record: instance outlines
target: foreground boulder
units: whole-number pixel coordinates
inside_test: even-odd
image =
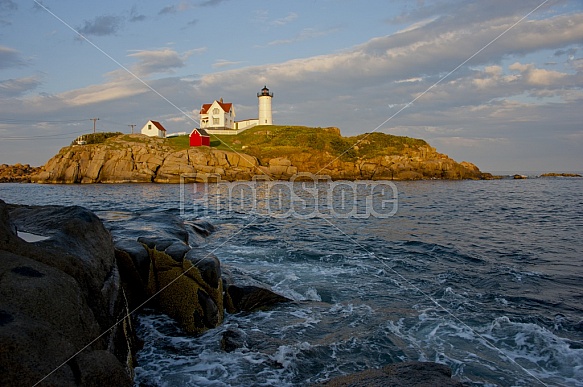
[[[44,384],[64,386],[87,385],[109,385],[132,386],[134,344],[135,340],[120,285],[120,280],[110,234],[94,214],[80,207],[61,207],[57,206],[37,207],[7,205],[0,201],[0,385],[12,386],[33,385],[42,380]]]
[[[321,384],[313,385],[313,387],[319,386],[334,387],[385,387],[389,386],[410,387],[463,387],[464,384],[451,378],[451,369],[446,365],[428,362],[405,362],[403,363],[391,364],[379,369],[374,369],[363,371],[359,373],[338,377]]]

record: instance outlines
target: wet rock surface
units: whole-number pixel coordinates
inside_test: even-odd
[[[94,214],[80,207],[33,207],[8,205],[0,200],[0,370],[0,385],[32,385],[43,379],[47,385],[95,385],[88,380],[100,380],[122,386],[132,384],[134,339],[130,321],[124,318],[125,305],[123,300],[119,275],[113,251],[113,244],[109,233]],[[49,237],[44,240],[32,243],[27,242],[18,236],[19,231]]]
[[[197,219],[186,221],[171,213],[162,212],[149,214],[134,213],[125,218],[124,227],[114,227],[112,231],[115,242],[115,252],[129,303],[133,308],[147,306],[174,319],[184,331],[190,334],[197,335],[217,326],[223,322],[225,310],[230,313],[268,308],[279,302],[286,302],[290,300],[271,291],[268,286],[255,282],[250,286],[250,280],[240,276],[233,278],[230,272],[225,274],[220,261],[215,255],[201,247],[205,239],[215,231],[215,227],[206,220]],[[107,226],[114,224],[106,221]],[[144,224],[148,225],[146,230]]]

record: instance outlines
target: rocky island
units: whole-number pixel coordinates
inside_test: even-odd
[[[75,145],[64,147],[42,167],[40,172],[29,177],[33,183],[179,183],[182,176],[187,176],[195,181],[205,182],[211,176],[228,181],[249,180],[258,175],[275,180],[288,180],[298,173],[308,173],[327,176],[334,180],[409,180],[432,179],[482,179],[491,177],[469,162],[459,163],[436,150],[423,140],[377,133],[365,134],[353,137],[341,137],[339,128],[318,128],[279,126],[269,125],[252,128],[236,136],[213,136],[211,146],[193,147],[188,146],[188,136],[169,138],[148,137],[140,134],[112,136],[97,144]]]

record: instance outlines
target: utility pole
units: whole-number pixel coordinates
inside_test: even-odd
[[[135,130],[133,130],[136,125],[137,124],[129,124],[127,125],[131,127],[131,132],[133,135],[134,131]]]
[[[91,118],[90,120],[94,121],[93,122],[93,132],[95,135],[96,129],[96,121],[100,119],[98,118]]]

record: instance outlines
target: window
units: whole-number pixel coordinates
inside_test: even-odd
[[[148,124],[148,130],[151,130],[152,129],[152,125],[150,124]]]
[[[219,114],[219,109],[218,108],[214,108],[213,110],[213,114]]]
[[[219,118],[213,118],[213,125],[218,125],[219,123]]]

